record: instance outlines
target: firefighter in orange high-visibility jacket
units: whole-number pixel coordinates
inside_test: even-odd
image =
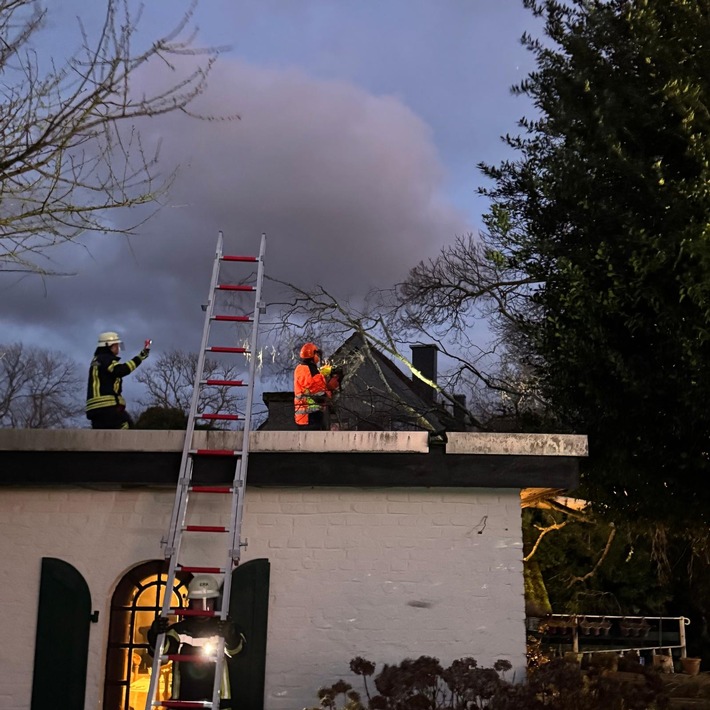
[[[323,430],[325,426],[325,420],[324,411],[333,393],[339,386],[339,376],[335,373],[331,375],[329,367],[317,368],[322,354],[314,343],[305,343],[300,350],[300,363],[294,370],[294,409],[296,426],[302,430]]]
[[[86,416],[91,422],[93,429],[132,429],[132,421],[126,410],[126,402],[122,395],[122,378],[131,373],[149,356],[152,341],[147,339],[140,353],[125,363],[120,363],[119,353],[122,343],[117,332],[108,331],[99,334],[97,346],[89,370],[86,409]]]
[[[188,587],[188,608],[194,613],[207,615],[190,616],[170,626],[167,617],[158,617],[152,624],[147,636],[151,655],[155,653],[158,636],[165,633],[162,654],[184,656],[185,660],[173,662],[171,699],[183,701],[211,701],[215,674],[215,662],[202,660],[214,655],[220,636],[224,638],[225,661],[222,665],[219,694],[221,709],[233,708],[227,660],[243,651],[246,641],[243,631],[237,624],[229,619],[221,620],[213,607],[220,593],[218,581],[210,575],[199,574],[194,577]]]

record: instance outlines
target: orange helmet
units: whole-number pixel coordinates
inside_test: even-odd
[[[307,360],[313,359],[315,363],[318,363],[320,358],[321,352],[315,344],[310,342],[303,345],[300,351],[299,357],[302,359]]]

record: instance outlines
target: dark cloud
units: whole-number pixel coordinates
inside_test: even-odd
[[[420,259],[434,255],[445,242],[468,229],[465,219],[442,194],[445,175],[427,125],[394,96],[374,96],[346,82],[316,80],[296,70],[269,70],[226,59],[219,64],[200,110],[221,116],[237,110],[240,122],[195,121],[178,115],[151,120],[143,131],[145,139],[161,139],[164,168],[180,163],[180,171],[166,206],[132,239],[91,235],[84,240],[88,248],[70,247],[56,251],[56,267],[76,272],[76,277],[13,279],[5,274],[0,282],[2,338],[43,344],[85,357],[98,331],[113,328],[123,331],[130,350],[138,348],[144,337],[153,336],[157,347],[195,348],[200,339],[202,315],[199,307],[206,297],[217,231],[224,230],[228,252],[255,253],[261,231],[268,233],[267,274],[308,287],[319,283],[344,297],[360,297],[372,286],[390,286]]]

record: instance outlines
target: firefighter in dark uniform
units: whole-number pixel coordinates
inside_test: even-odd
[[[170,626],[166,617],[158,617],[153,623],[148,633],[149,652],[154,655],[158,634],[165,633],[162,654],[170,655],[175,654],[190,656],[212,655],[221,635],[225,639],[224,652],[229,659],[242,651],[246,643],[243,631],[231,620],[222,620],[217,616],[190,616]],[[215,663],[182,661],[173,663],[172,690],[171,699],[185,701],[211,700],[213,691]],[[214,611],[215,600],[219,597],[219,586],[216,579],[209,575],[196,575],[190,583],[188,589],[189,608],[193,610]],[[220,708],[232,708],[227,658],[222,665],[222,675],[220,685]]]
[[[122,342],[116,332],[101,332],[98,338],[98,344],[89,370],[86,409],[86,416],[91,422],[93,429],[132,429],[132,421],[126,410],[126,404],[122,394],[122,378],[130,374],[149,356],[151,341],[146,339],[144,348],[139,354],[125,363],[120,363],[119,351]]]

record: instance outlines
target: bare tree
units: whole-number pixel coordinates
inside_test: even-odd
[[[0,345],[0,426],[8,428],[59,428],[73,425],[82,408],[83,381],[79,375],[77,364],[61,353],[34,347],[27,348],[19,343]]]
[[[366,344],[359,355],[378,367],[369,346],[387,356],[399,367],[436,390],[441,403],[465,416],[469,426],[484,430],[489,428],[487,421],[505,416],[512,418],[522,411],[536,411],[544,406],[536,398],[535,389],[514,362],[502,358],[499,343],[495,342],[489,347],[479,343],[480,333],[473,328],[473,314],[462,315],[454,322],[440,318],[434,313],[428,314],[423,304],[404,296],[399,289],[372,291],[359,306],[339,299],[322,287],[304,289],[289,283],[275,281],[285,288],[290,298],[285,302],[271,304],[278,309],[278,318],[271,323],[264,323],[264,328],[273,340],[290,345],[282,349],[283,369],[293,368],[294,343],[315,340],[329,353],[353,333],[359,334]],[[435,381],[429,379],[414,366],[408,354],[408,346],[419,343],[436,343],[444,366]],[[407,408],[411,406],[391,391],[392,398]],[[380,379],[387,390],[387,378],[383,375]],[[462,403],[461,394],[466,396],[467,406]]]
[[[198,358],[196,354],[173,349],[160,356],[155,362],[136,373],[136,379],[146,387],[147,396],[140,400],[141,405],[148,407],[158,407],[178,409],[186,413],[189,411],[197,369]],[[244,397],[239,394],[240,387],[211,386],[207,385],[200,389],[199,412],[217,412],[227,414],[244,414]],[[203,375],[204,380],[225,380],[240,381],[242,378],[238,368],[234,366],[227,367],[211,359],[205,359]]]
[[[155,203],[170,185],[174,174],[160,175],[158,168],[159,146],[147,149],[135,124],[142,119],[173,112],[190,113],[190,105],[203,91],[220,48],[194,48],[194,35],[189,29],[195,8],[195,0],[173,30],[142,51],[135,51],[133,46],[141,15],[129,13],[128,0],[106,0],[105,20],[97,38],[92,40],[79,20],[81,48],[64,63],[45,68],[32,47],[47,17],[38,0],[0,0],[0,142],[0,270],[44,272],[37,260],[51,247],[75,239],[86,231],[130,234],[139,224],[119,228],[107,215],[107,211]],[[177,59],[200,54],[201,58],[169,83],[146,94],[132,91],[135,75],[149,68],[177,73]]]

